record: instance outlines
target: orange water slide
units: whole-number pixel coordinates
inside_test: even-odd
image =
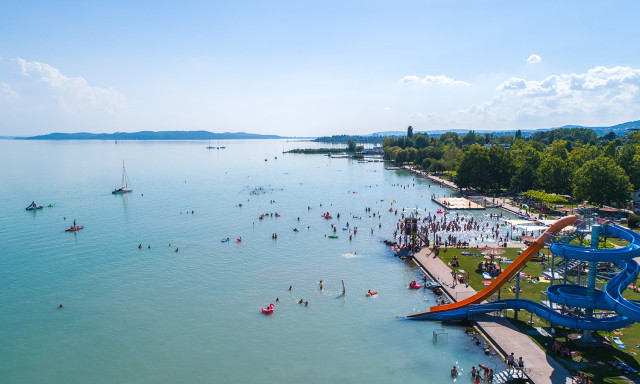
[[[466,299],[450,304],[438,306],[434,306],[430,308],[430,312],[438,312],[467,307],[467,306],[480,303],[487,299],[496,292],[522,269],[528,261],[542,249],[551,236],[567,226],[574,224],[577,220],[577,216],[574,215],[561,218],[556,221],[542,234],[508,267],[493,281],[485,289]],[[411,315],[417,316],[422,314]]]

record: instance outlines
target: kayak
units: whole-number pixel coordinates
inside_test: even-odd
[[[83,226],[74,226],[76,227],[72,227],[65,230],[67,232],[74,232],[80,230],[84,228]]]
[[[339,238],[337,237],[339,236],[332,235],[330,236],[328,236],[328,238],[335,239]]]

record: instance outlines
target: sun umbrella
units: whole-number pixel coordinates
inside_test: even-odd
[[[496,255],[501,255],[507,252],[506,251],[506,250],[500,248],[490,247],[484,247],[479,249],[480,252],[491,256],[491,261],[493,264],[493,257]]]

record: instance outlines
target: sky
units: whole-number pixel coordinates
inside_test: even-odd
[[[485,0],[401,1],[178,1],[4,1],[0,3],[0,136],[26,136],[56,132],[133,132],[143,130],[206,130],[214,132],[244,132],[290,136],[316,136],[405,130],[411,124],[416,132],[449,129],[500,130],[548,128],[565,125],[606,126],[640,119],[640,53],[638,49],[640,1],[497,1]]]

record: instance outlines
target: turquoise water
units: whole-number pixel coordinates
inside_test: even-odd
[[[465,372],[478,363],[494,366],[498,358],[486,356],[459,327],[401,320],[395,317],[422,311],[436,302],[430,292],[406,289],[409,281],[422,277],[416,266],[398,260],[380,240],[391,239],[398,217],[387,211],[393,199],[395,208],[418,206],[435,213],[436,208],[428,197],[436,187],[407,173],[385,170],[383,163],[365,163],[314,155],[282,155],[283,149],[316,146],[310,143],[279,141],[227,141],[224,150],[207,150],[204,142],[61,142],[0,140],[0,237],[3,249],[0,255],[0,376],[2,383],[174,383],[298,383],[383,383],[416,380],[425,383],[452,382],[448,372],[453,364],[460,364]],[[134,191],[126,195],[110,194],[120,183],[123,159]],[[448,343],[433,344],[431,332],[439,327],[448,330]],[[360,229],[350,242],[345,226],[347,221]],[[75,220],[86,228],[76,233],[63,232]],[[23,210],[33,200],[46,207],[33,213]],[[275,314],[266,317],[259,309],[275,302]],[[336,224],[338,239],[329,239],[331,223]],[[260,214],[277,212],[282,216],[259,219]],[[376,298],[365,297],[368,288],[380,292]],[[320,215],[329,210],[335,219],[327,221]],[[343,279],[348,293],[339,298]],[[301,298],[309,301],[308,307],[296,303]]]

